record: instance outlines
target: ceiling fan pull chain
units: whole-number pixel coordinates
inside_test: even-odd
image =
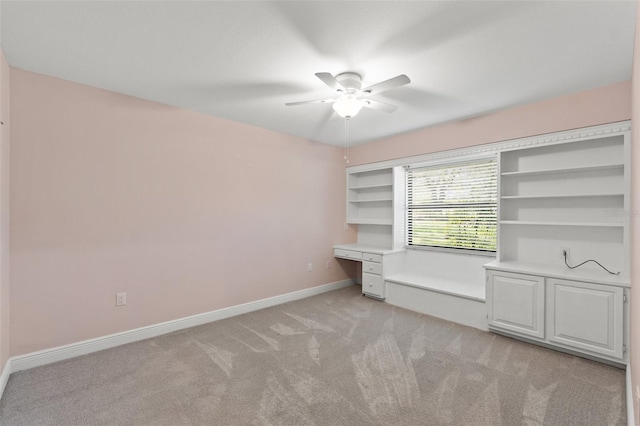
[[[348,164],[349,162],[349,127],[348,122],[349,124],[349,120],[347,117],[345,120],[345,149],[344,158],[346,163]]]

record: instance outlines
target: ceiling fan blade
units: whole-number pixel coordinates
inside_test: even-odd
[[[411,81],[406,75],[402,74],[392,78],[373,85],[363,89],[362,90],[363,93],[372,94],[380,93],[381,92],[408,84]]]
[[[337,98],[329,98],[331,99],[315,100],[293,102],[285,103],[286,106],[293,106],[307,104],[320,103],[324,103],[333,102],[337,100]]]
[[[321,72],[319,73],[315,73],[316,77],[317,77],[321,80],[329,87],[335,90],[344,90],[344,89],[332,74],[325,72]]]
[[[381,111],[388,113],[391,113],[397,110],[398,106],[381,102],[368,99],[364,99],[363,102],[363,106],[369,108]]]

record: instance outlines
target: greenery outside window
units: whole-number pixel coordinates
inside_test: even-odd
[[[497,222],[497,164],[494,158],[469,162],[408,169],[407,174],[407,246],[412,247],[432,247],[489,253],[496,251]]]

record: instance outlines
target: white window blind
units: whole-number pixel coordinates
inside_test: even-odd
[[[495,159],[410,169],[407,173],[407,242],[409,246],[423,246],[491,252],[496,251],[497,207],[497,165]]]

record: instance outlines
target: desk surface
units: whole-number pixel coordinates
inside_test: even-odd
[[[399,253],[407,251],[405,248],[397,249],[391,249],[379,247],[362,245],[355,243],[349,244],[341,244],[333,245],[334,249],[338,249],[351,250],[363,252],[384,255],[394,253]]]

